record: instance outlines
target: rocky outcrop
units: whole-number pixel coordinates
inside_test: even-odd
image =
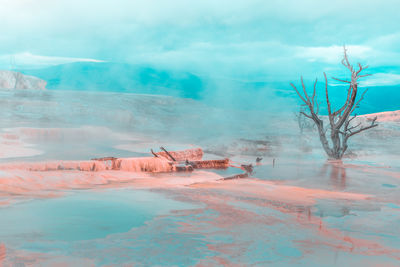
[[[181,151],[170,151],[169,154],[177,161],[182,161],[189,160],[191,161],[202,160],[203,154],[204,154],[202,149],[200,148],[197,148],[193,149],[189,149]],[[158,154],[157,155],[167,159],[170,160],[170,158],[167,154],[166,152],[162,151],[154,154]]]
[[[375,117],[377,118],[377,122],[400,122],[400,110],[396,110],[398,111],[392,111],[376,113],[371,114],[361,115],[360,117],[366,118],[367,120],[371,120],[375,118]]]
[[[39,162],[30,162],[12,163],[0,164],[0,170],[16,170],[37,171],[41,172],[50,171],[76,171],[97,172],[111,170],[117,171],[138,172],[170,172],[174,171],[173,165],[166,159],[150,157],[143,157],[139,158],[115,158],[114,160],[104,161],[95,160],[85,161],[61,161]]]
[[[75,171],[98,172],[111,170],[115,171],[136,172],[151,172],[155,173],[160,172],[191,171],[194,169],[213,169],[228,168],[230,163],[229,159],[215,160],[202,160],[203,152],[201,148],[194,149],[189,149],[181,151],[171,151],[169,153],[174,155],[180,161],[172,161],[159,155],[155,157],[116,158],[112,157],[97,158],[86,161],[60,161],[8,163],[0,164],[0,170],[16,170],[37,171],[41,172],[48,171]],[[190,168],[184,168],[182,167],[190,164]],[[180,162],[182,161],[187,161],[187,164]]]
[[[47,82],[36,77],[32,76],[25,75],[19,72],[9,71],[5,70],[1,70],[0,73],[0,89],[33,89],[44,90],[46,86]]]

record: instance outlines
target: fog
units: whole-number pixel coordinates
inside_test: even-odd
[[[328,266],[397,265],[400,258],[398,230],[400,218],[400,105],[400,34],[398,23],[398,0],[337,0],[201,0],[113,0],[0,0],[0,266],[123,266],[268,266],[321,266],[321,261]],[[327,114],[324,73],[328,76],[329,99],[335,111],[346,102],[349,87],[332,78],[349,79],[350,71],[341,64],[345,45],[351,64],[370,65],[365,73],[372,74],[359,80],[357,101],[364,91],[369,90],[353,113],[358,115],[346,129],[339,129],[343,142],[334,148],[346,147],[343,137],[362,127],[374,127],[352,136],[342,159],[330,159],[321,145],[321,139],[312,121],[303,122],[298,113],[306,107],[289,83],[293,83],[303,94],[301,79],[310,95],[316,78],[316,101],[321,107],[319,117],[324,122],[328,145],[333,145]]]
[[[103,127],[109,130],[134,135],[139,133],[154,138],[161,137],[194,144],[243,138],[263,139],[273,136],[297,135],[299,131],[294,113],[298,112],[302,103],[288,83],[292,82],[300,88],[300,75],[304,78],[306,86],[311,91],[314,79],[318,78],[317,102],[325,102],[323,72],[328,74],[330,95],[334,107],[342,105],[347,89],[331,77],[346,78],[350,74],[340,63],[345,44],[351,62],[370,65],[369,76],[360,81],[361,88],[369,90],[356,113],[361,114],[397,110],[400,99],[398,88],[400,73],[398,66],[400,34],[390,18],[395,19],[397,15],[393,10],[394,1],[355,1],[349,2],[311,1],[202,1],[194,4],[179,0],[167,1],[87,1],[83,3],[76,1],[10,1],[2,0],[1,17],[0,67],[40,78],[47,82],[47,92],[2,92],[2,128],[23,127],[38,128]],[[326,110],[322,104],[321,113],[326,115]]]

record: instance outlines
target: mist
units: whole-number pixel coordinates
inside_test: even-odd
[[[205,0],[199,1],[175,0],[0,0],[0,266],[277,266],[363,266],[397,266],[399,261],[400,183],[400,32],[398,24],[399,0]],[[355,69],[342,63],[345,54]],[[365,69],[360,76],[357,71],[362,65]]]

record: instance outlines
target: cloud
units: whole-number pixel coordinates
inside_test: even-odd
[[[360,85],[364,87],[371,86],[387,86],[400,85],[400,74],[388,73],[375,73],[367,79],[361,82],[360,81]]]
[[[393,51],[400,52],[400,32],[395,32],[385,35],[383,35],[373,38],[368,42],[369,44],[382,50]]]
[[[25,53],[21,53],[9,55],[0,55],[0,66],[5,66],[8,68],[33,68],[53,66],[56,65],[77,62],[105,62],[102,60],[86,58],[61,57],[56,57],[39,55],[35,55],[28,52],[23,52]]]
[[[333,45],[332,46],[322,47],[297,47],[296,57],[303,58],[311,62],[318,61],[331,64],[336,64],[342,60],[343,54],[343,46]],[[370,47],[362,45],[347,45],[346,47],[348,54],[352,57],[359,59],[363,59],[367,58],[370,53],[374,50]]]
[[[335,1],[321,0],[206,0],[198,1],[176,0],[85,0],[43,0],[39,1],[31,0],[0,0],[0,54],[25,55],[15,59],[17,64],[34,65],[48,65],[72,62],[91,58],[120,62],[152,64],[201,72],[206,71],[214,75],[246,76],[250,73],[264,77],[266,73],[273,77],[289,75],[313,74],[315,70],[340,68],[340,60],[342,56],[342,44],[348,45],[350,58],[362,61],[372,66],[393,63],[400,59],[397,46],[390,44],[398,39],[396,34],[398,26],[391,20],[398,17],[396,7],[400,3],[396,0],[356,0],[352,1],[340,0]],[[6,55],[1,61],[1,65],[10,65]],[[50,58],[40,58],[40,55],[53,56]]]

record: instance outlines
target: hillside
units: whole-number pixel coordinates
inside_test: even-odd
[[[266,74],[260,79],[243,80],[233,77],[217,77],[204,75],[200,76],[189,72],[138,65],[119,63],[113,63],[77,62],[40,69],[23,70],[24,74],[35,76],[47,81],[47,89],[54,90],[68,90],[114,92],[163,95],[196,99],[202,99],[215,106],[221,106],[233,108],[281,110],[282,105],[288,105],[295,111],[296,107],[293,103],[299,99],[288,83],[291,81],[298,85],[298,80],[277,81],[272,77]],[[389,85],[385,86],[369,86],[368,91],[356,112],[360,114],[368,114],[399,109],[400,97],[400,91],[398,85]],[[346,96],[346,88],[329,84],[329,93],[331,101],[334,106],[343,104],[343,100]],[[324,84],[319,82],[317,95],[320,102],[325,103]],[[307,88],[311,90],[313,81],[305,81]],[[326,112],[322,104],[321,109],[322,113]]]
[[[398,111],[391,111],[368,114],[360,116],[361,117],[363,117],[369,120],[373,119],[376,117],[378,122],[400,122],[400,110],[396,110]]]
[[[203,84],[201,79],[197,76],[188,72],[181,72],[157,69],[145,66],[140,66],[118,63],[103,63],[80,62],[60,65],[42,69],[24,70],[25,74],[33,75],[45,80],[49,83],[46,88],[56,90],[102,91],[115,92],[123,92],[149,94],[157,94],[177,96],[193,98],[197,98],[199,93],[203,90]]]
[[[46,89],[46,81],[39,79],[39,78],[27,75],[24,75],[18,72],[4,70],[0,70],[0,89]]]

